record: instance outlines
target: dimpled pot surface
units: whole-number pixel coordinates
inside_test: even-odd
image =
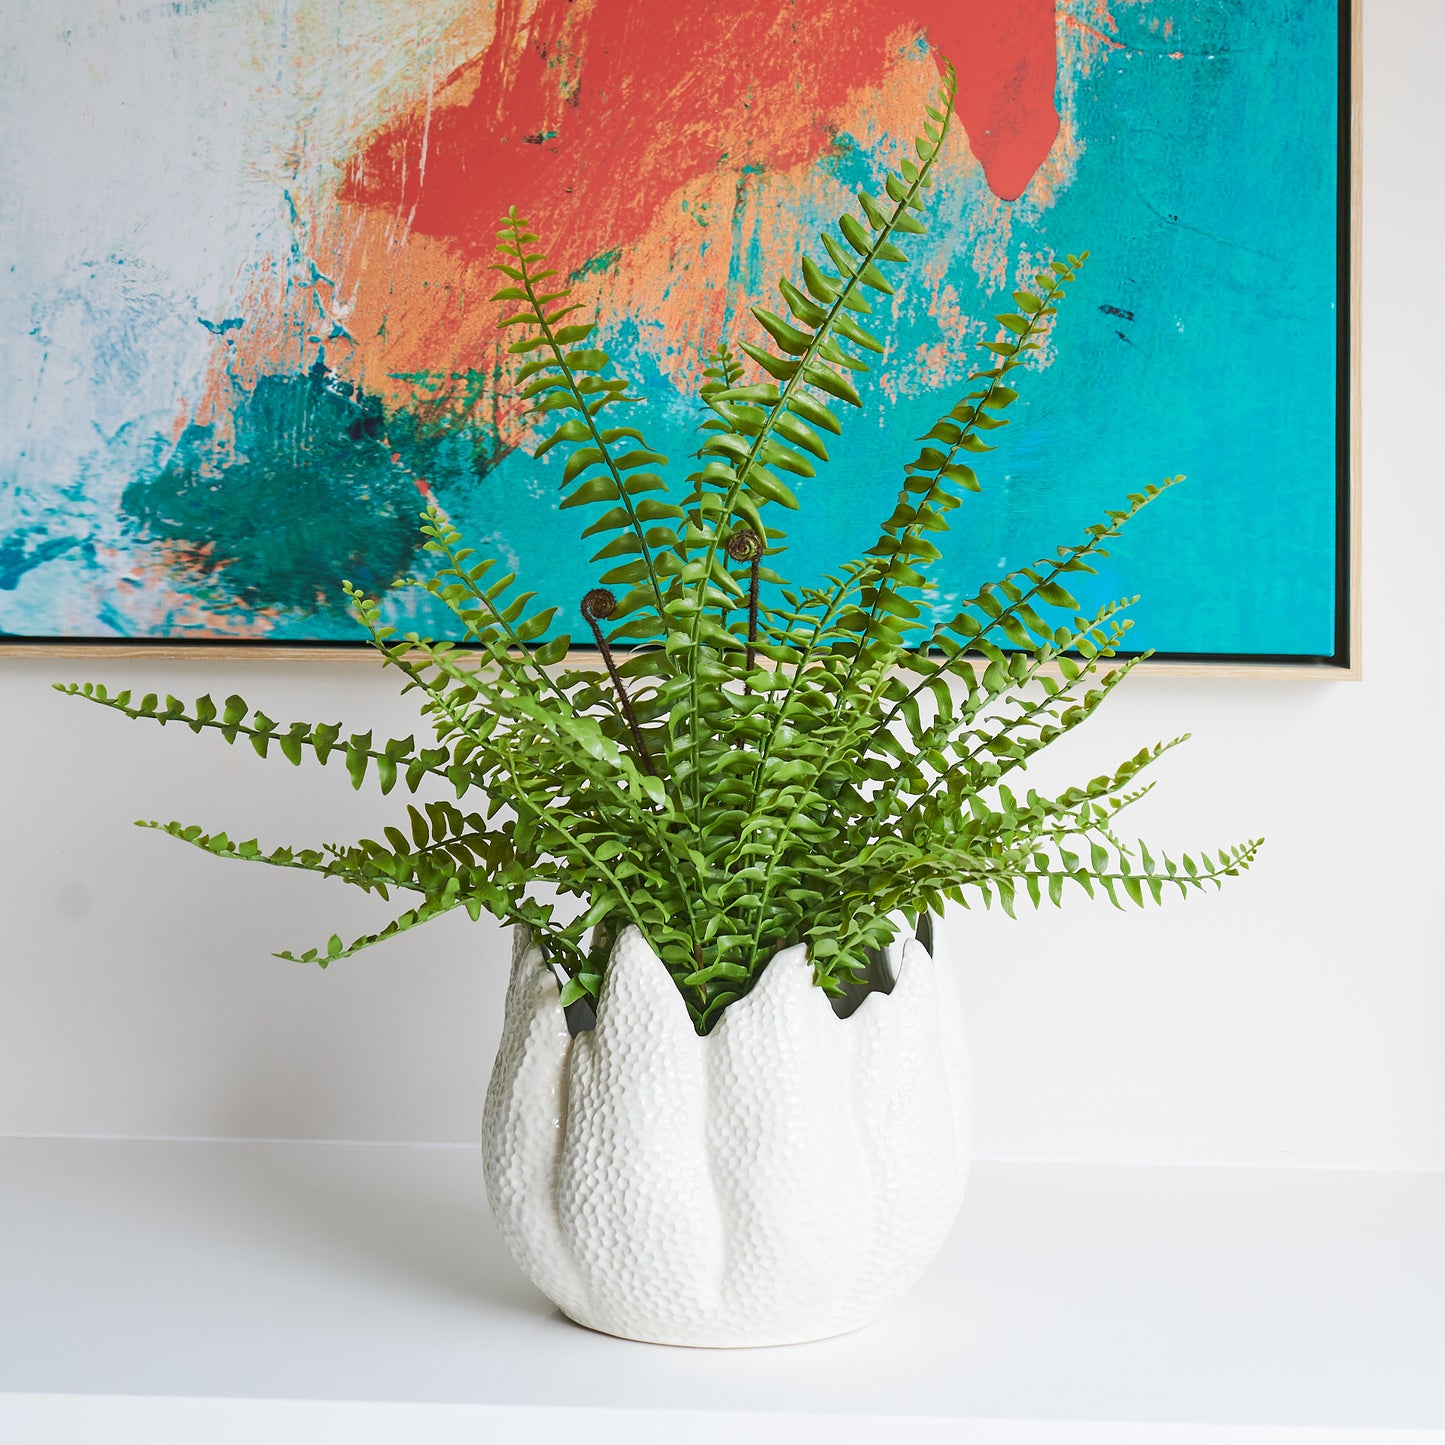
[[[854,1330],[878,1316],[916,1280],[938,1252],[959,1210],[966,1181],[971,1130],[971,1095],[959,1003],[952,981],[916,939],[888,951],[894,989],[869,995],[848,1018],[839,1018],[813,979],[803,946],[776,953],[749,994],[729,1007],[710,1035],[699,1037],[662,962],[636,928],[628,928],[614,945],[592,1030],[570,1037],[555,976],[525,934],[516,938],[502,1037],[485,1105],[483,1148],[488,1198],[506,1242],[526,1275],[574,1321],[602,1332],[644,1341],[691,1346],[751,1346],[809,1341]]]

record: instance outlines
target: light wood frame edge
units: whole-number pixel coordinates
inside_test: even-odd
[[[376,659],[377,654],[369,644],[334,648],[270,648],[213,646],[184,648],[143,645],[99,647],[87,644],[56,647],[38,645],[25,650],[26,656],[63,660],[202,663],[207,661],[277,663],[299,666],[309,662],[326,664]],[[1263,662],[1255,663],[1233,659],[1210,663],[1150,658],[1139,666],[1135,676],[1165,678],[1202,677],[1268,680],[1313,678],[1318,681],[1337,681],[1357,678],[1359,672],[1328,664]],[[594,649],[574,649],[569,652],[566,665],[602,669],[602,656]],[[1105,667],[1121,666],[1123,660],[1104,662]],[[1044,669],[1048,675],[1058,675],[1055,666]],[[558,664],[548,671],[560,670],[565,664]]]

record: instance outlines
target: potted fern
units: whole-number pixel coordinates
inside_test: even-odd
[[[955,79],[950,67],[909,159],[858,206],[779,289],[787,314],[755,306],[761,339],[720,346],[707,361],[702,445],[679,496],[624,404],[635,400],[545,259],[537,234],[513,210],[502,225],[498,266],[520,384],[542,433],[535,454],[566,448],[561,509],[581,508],[604,570],[580,606],[597,666],[568,661],[572,638],[551,633],[556,614],[493,559],[475,554],[436,505],[422,516],[432,574],[415,581],[454,613],[464,645],[394,635],[375,599],[345,588],[380,657],[417,696],[434,738],[376,741],[323,723],[280,725],[239,697],[186,703],[74,684],[62,688],[126,715],[247,740],[261,756],[342,760],[353,782],[429,795],[382,835],[347,847],[271,849],[176,822],[147,824],[218,856],[310,870],[413,905],[380,932],[298,955],[321,966],[457,908],[510,921],[516,939],[503,1038],[486,1104],[483,1145],[491,1206],[522,1269],[576,1321],[629,1338],[699,1345],[769,1344],[839,1333],[871,1320],[910,1284],[944,1241],[961,1201],[968,1164],[970,1098],[958,1003],[948,971],[934,966],[930,920],[949,902],[1059,904],[1068,889],[1136,904],[1207,887],[1250,866],[1258,841],[1180,862],[1122,842],[1113,821],[1140,794],[1139,775],[1173,743],[1145,748],[1106,774],[1050,798],[1010,785],[1031,756],[1086,720],[1140,659],[1116,657],[1129,624],[1124,600],[1085,617],[1067,587],[1174,479],[1145,488],[1053,556],[997,579],[941,621],[926,606],[927,569],[994,433],[1084,257],[1053,260],[1015,300],[984,360],[917,449],[874,547],[816,582],[787,585],[774,569],[797,486],[836,451],[869,354],[882,351],[870,316],[923,220],[934,161],[952,126]]]

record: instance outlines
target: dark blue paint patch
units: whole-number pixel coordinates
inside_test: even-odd
[[[32,534],[33,528],[13,533],[0,540],[0,590],[14,591],[24,576],[38,567],[79,545],[80,539],[73,536],[47,538],[33,547],[29,546],[26,539]]]
[[[212,608],[326,615],[344,612],[343,578],[374,594],[384,592],[410,571],[421,543],[417,518],[424,501],[416,481],[428,457],[428,442],[417,438],[406,415],[387,417],[379,399],[337,379],[320,359],[304,374],[265,375],[235,402],[233,444],[224,447],[210,426],[190,425],[158,475],[131,483],[122,498],[122,512],[138,539],[162,545],[165,562],[180,583]]]

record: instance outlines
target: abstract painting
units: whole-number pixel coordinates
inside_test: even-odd
[[[526,582],[556,600],[578,599],[596,579],[573,517],[556,512],[562,458],[532,459],[488,271],[498,218],[513,204],[533,221],[620,366],[649,397],[648,437],[680,467],[697,447],[702,358],[719,340],[751,335],[749,310],[912,135],[945,55],[959,67],[959,127],[941,166],[930,221],[882,327],[889,351],[851,426],[847,459],[805,486],[787,570],[802,582],[867,548],[891,505],[903,450],[953,403],[1010,293],[1055,255],[1092,253],[938,568],[939,611],[1000,570],[1052,553],[1131,491],[1181,471],[1191,480],[1139,519],[1088,596],[1138,595],[1136,645],[1180,656],[1339,660],[1345,342],[1341,324],[1341,10],[1324,0],[384,0],[57,0],[23,11],[14,10],[0,61],[0,631],[6,640],[304,643],[354,641],[340,579],[378,593],[403,627],[445,630],[398,581],[424,565],[416,514],[435,499],[480,548],[531,569]]]

